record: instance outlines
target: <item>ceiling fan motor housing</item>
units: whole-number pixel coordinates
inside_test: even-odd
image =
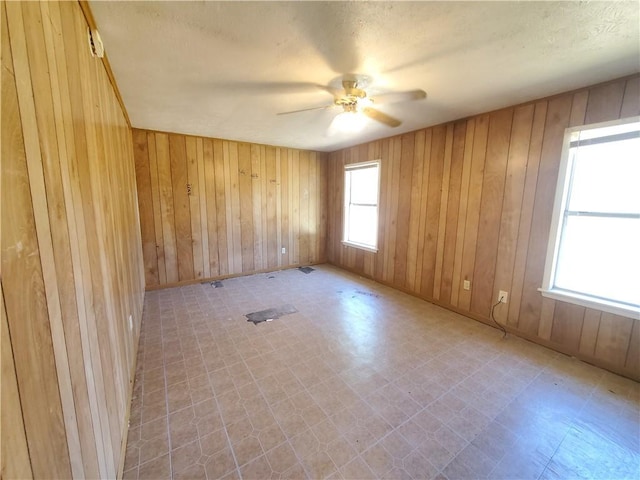
[[[357,80],[349,80],[345,79],[342,83],[345,92],[344,96],[335,99],[334,104],[343,107],[345,112],[357,112],[358,100],[367,96],[366,92],[363,90],[358,88],[358,84]]]

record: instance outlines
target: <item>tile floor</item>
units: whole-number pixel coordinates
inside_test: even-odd
[[[295,269],[226,280],[220,289],[204,284],[147,293],[146,297],[125,465],[125,478],[256,479],[278,478],[409,479],[435,478],[462,479],[640,478],[639,384],[509,335],[505,340],[497,330],[412,297],[329,266],[321,266],[308,275]],[[291,303],[299,312],[256,325],[247,321],[244,314]]]

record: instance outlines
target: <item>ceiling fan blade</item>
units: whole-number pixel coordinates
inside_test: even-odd
[[[402,92],[395,92],[378,95],[371,97],[372,102],[377,105],[384,104],[396,103],[413,100],[418,100],[426,98],[427,95],[425,91],[419,89],[417,90],[408,91]]]
[[[362,110],[363,114],[372,119],[382,123],[390,127],[396,127],[400,125],[401,121],[382,112],[371,107],[367,107]]]
[[[313,107],[297,110],[277,113],[277,115],[284,115],[303,112],[308,111],[319,110],[326,109],[330,108],[334,106],[332,103],[331,105],[329,105],[318,107]]]

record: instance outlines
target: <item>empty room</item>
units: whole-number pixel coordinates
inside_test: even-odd
[[[636,479],[640,478],[640,6],[637,1],[596,2],[125,1],[1,1],[1,464],[1,478],[246,479]]]

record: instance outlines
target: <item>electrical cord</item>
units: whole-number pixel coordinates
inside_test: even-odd
[[[491,317],[492,321],[496,324],[503,333],[503,339],[507,336],[507,332],[504,326],[498,322],[497,321],[494,316],[494,308],[499,305],[502,301],[504,297],[501,297],[498,301],[498,302],[492,305],[491,310]]]

